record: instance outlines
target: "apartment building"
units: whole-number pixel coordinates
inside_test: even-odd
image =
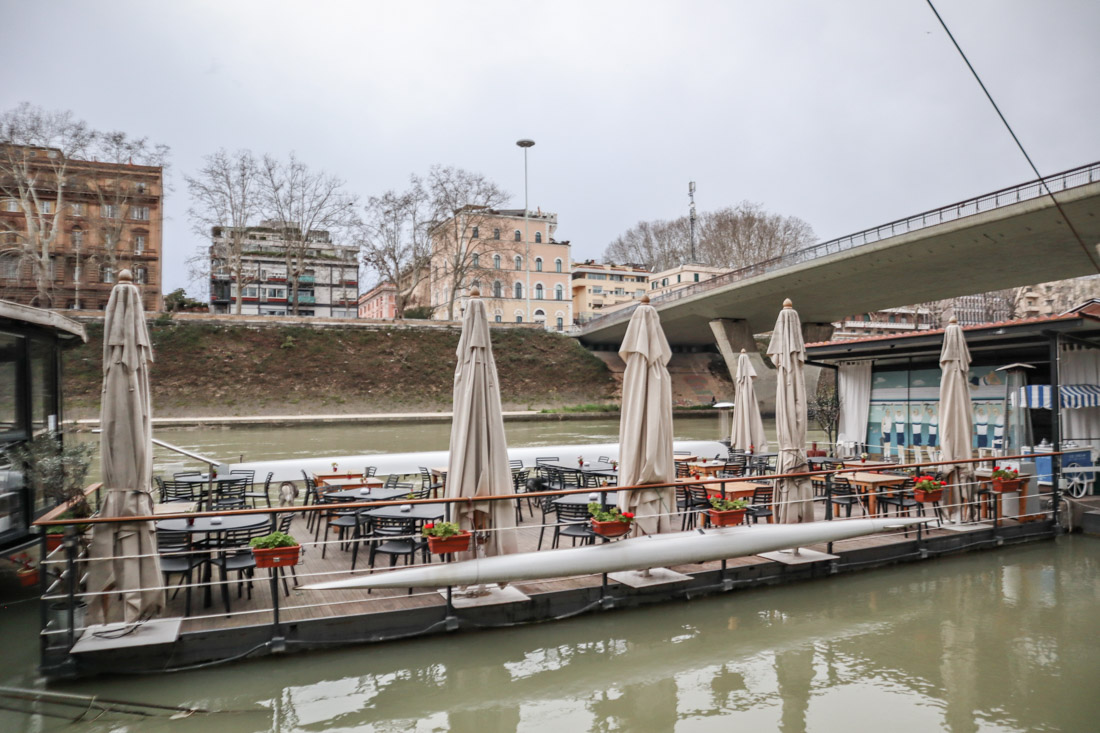
[[[296,229],[269,220],[248,228],[241,253],[241,273],[239,278],[231,266],[232,232],[226,226],[212,229],[210,298],[212,313],[236,313],[237,292],[242,294],[241,315],[295,315],[294,283],[298,261],[301,271],[297,276],[297,316],[356,318],[358,310],[358,249],[353,246],[334,244],[327,231],[311,231],[303,238],[298,238]],[[288,248],[291,253],[292,268],[288,270]]]
[[[607,309],[614,309],[618,306],[640,300],[649,290],[649,271],[639,266],[606,264],[589,260],[582,263],[573,262],[571,270],[571,285],[574,323],[581,324],[601,315]]]
[[[435,319],[460,318],[466,300],[473,289],[478,289],[488,308],[489,314],[496,322],[541,323],[549,330],[562,331],[573,322],[573,305],[570,293],[570,242],[554,240],[558,217],[552,213],[511,209],[490,209],[483,207],[466,207],[446,221],[436,223],[431,230],[432,250],[428,283],[429,303]]]
[[[163,170],[160,166],[123,165],[65,158],[55,149],[0,145],[0,298],[28,305],[58,309],[103,310],[121,269],[131,269],[135,283],[141,290],[146,311],[161,311],[163,221],[162,216]],[[33,241],[31,230],[38,232],[38,242],[50,239],[44,296],[37,277],[41,261],[25,251]],[[19,184],[34,181],[33,189]],[[41,244],[31,248],[39,252]]]
[[[907,334],[939,328],[935,314],[931,309],[917,306],[889,308],[878,311],[851,315],[843,320],[833,324],[835,329],[832,340],[854,339],[874,336]]]
[[[358,299],[358,317],[362,318],[382,320],[394,320],[396,316],[396,303],[397,287],[391,282],[381,282],[365,293],[361,294]]]
[[[704,282],[729,271],[728,268],[714,267],[696,263],[688,263],[650,274],[648,280],[650,298],[668,293],[699,282]]]

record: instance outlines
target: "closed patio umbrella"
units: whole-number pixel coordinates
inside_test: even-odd
[[[972,406],[969,388],[969,374],[970,356],[961,327],[953,316],[944,332],[944,338],[940,359],[941,370],[939,432],[941,460],[950,461],[971,459],[973,434],[972,417]],[[961,484],[973,480],[972,464],[943,464],[940,469],[947,471],[949,517],[956,523],[962,523],[962,502],[969,497],[969,491],[963,491]]]
[[[671,382],[667,367],[672,354],[656,311],[649,303],[648,297],[643,297],[630,320],[619,354],[625,363],[620,424],[619,486],[674,482],[675,466],[673,458],[673,434]],[[619,506],[622,511],[635,513],[634,534],[653,534],[671,531],[671,515],[675,508],[675,488],[669,487],[619,492]]]
[[[787,299],[777,320],[767,352],[777,369],[776,422],[779,455],[776,469],[779,474],[801,472],[808,469],[805,447],[808,411],[804,373],[805,350],[800,321],[791,301]],[[812,485],[809,477],[777,479],[776,492],[778,521],[786,523],[814,522]]]
[[[153,515],[153,502],[150,492],[152,473],[152,437],[148,366],[153,357],[139,290],[133,283],[130,270],[123,270],[110,296],[104,323],[103,383],[100,424],[102,480],[107,493],[99,514],[103,517],[132,517]],[[165,607],[164,591],[152,589],[163,585],[153,522],[146,520],[114,524],[95,524],[91,543],[88,587],[91,592],[114,591],[90,603],[89,616],[93,622],[108,623],[121,620],[129,624],[153,617]],[[120,594],[122,599],[121,611],[115,600]]]
[[[761,452],[767,452],[768,443],[759,409],[759,405],[755,395],[754,382],[757,375],[748,355],[743,348],[738,360],[735,378],[735,401],[731,439],[731,448]]]
[[[466,306],[461,336],[458,344],[453,396],[453,415],[446,492],[448,498],[473,498],[514,493],[508,458],[497,372],[492,352],[486,307],[475,288]],[[516,552],[515,523],[515,508],[509,501],[453,504],[452,511],[456,521],[463,530],[492,529],[480,550],[485,557]],[[467,553],[462,559],[473,559],[473,553]]]

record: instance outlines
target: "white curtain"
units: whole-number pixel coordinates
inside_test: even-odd
[[[838,444],[857,443],[861,445],[866,443],[870,407],[872,363],[868,361],[840,362],[838,373],[838,394],[840,410],[838,433]]]
[[[1082,384],[1100,385],[1100,350],[1074,345],[1063,344],[1061,348],[1059,371],[1059,381],[1061,385]],[[1087,408],[1062,409],[1062,438],[1075,440],[1078,444],[1100,449],[1100,406]]]

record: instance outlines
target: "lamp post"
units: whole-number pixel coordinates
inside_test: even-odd
[[[535,145],[535,141],[528,139],[520,139],[515,144],[522,148],[524,153],[524,190],[525,194],[524,223],[525,262],[526,280],[525,286],[526,308],[526,316],[528,320],[533,320],[531,313],[530,290],[530,252],[529,229],[528,186],[528,175],[527,150]]]

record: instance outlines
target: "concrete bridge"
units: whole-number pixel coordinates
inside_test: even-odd
[[[754,333],[771,331],[785,297],[791,298],[802,319],[807,341],[827,340],[832,334],[831,323],[851,314],[981,292],[1100,273],[1100,163],[1095,163],[902,219],[731,272],[653,299],[670,343],[684,346],[717,344],[732,372],[741,348],[755,354]],[[589,322],[576,335],[586,345],[617,349],[633,309],[633,305]],[[1083,249],[1047,194],[1048,187],[1085,243]]]

